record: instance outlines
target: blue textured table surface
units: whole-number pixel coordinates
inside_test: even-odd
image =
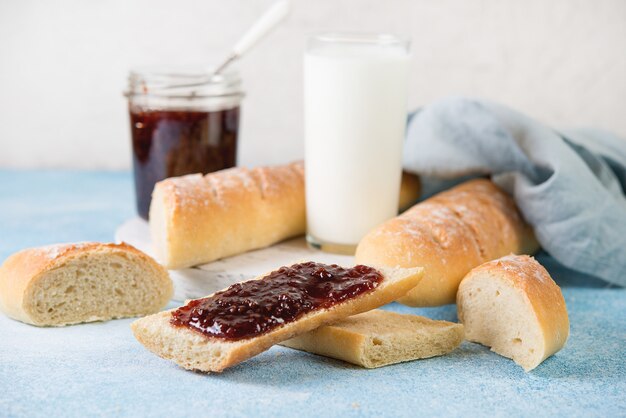
[[[545,256],[539,259],[546,264],[562,287],[570,315],[571,335],[565,348],[530,373],[483,347],[467,342],[450,355],[371,370],[365,370],[334,360],[277,347],[221,374],[204,375],[185,371],[152,355],[135,341],[129,329],[130,319],[60,328],[35,328],[0,316],[0,416],[185,416],[195,413],[205,416],[321,416],[415,416],[419,415],[474,416],[626,416],[626,289],[606,288],[603,283],[563,271]],[[126,173],[48,171],[0,171],[0,260],[21,248],[59,242],[94,240],[112,241],[115,227],[134,214],[131,175]],[[439,319],[456,320],[455,306],[415,310],[392,303],[387,309],[420,314]]]

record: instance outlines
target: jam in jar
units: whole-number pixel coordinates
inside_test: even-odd
[[[188,71],[154,72],[130,72],[128,97],[131,129],[134,175],[138,214],[147,221],[152,193],[155,183],[166,178],[196,173],[207,173],[235,166],[236,161],[241,99],[243,95],[239,76],[233,71],[218,75],[200,71]]]

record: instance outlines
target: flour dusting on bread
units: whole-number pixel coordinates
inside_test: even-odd
[[[462,281],[457,296],[457,306],[459,319],[465,326],[467,339],[490,347],[492,351],[512,359],[527,371],[531,370],[564,346],[569,332],[569,321],[565,302],[560,289],[541,265],[529,256],[509,255],[484,264],[472,270]]]

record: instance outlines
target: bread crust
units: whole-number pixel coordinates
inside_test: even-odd
[[[461,282],[457,296],[457,305],[459,321],[464,322],[468,307],[464,300],[468,294],[468,290],[474,280],[485,274],[490,275],[493,279],[502,281],[517,291],[530,307],[542,336],[544,350],[536,363],[530,366],[524,366],[527,372],[564,347],[569,335],[569,320],[565,301],[560,288],[554,281],[544,267],[532,257],[524,255],[511,255],[485,263],[473,269]],[[488,345],[488,342],[479,340],[473,336],[474,332],[471,328],[466,328],[468,340]]]
[[[204,263],[257,248],[261,248],[302,233],[305,219],[303,163],[294,163],[290,165],[249,169],[241,167],[219,171],[205,176],[197,174],[167,179],[156,184],[150,209],[150,228],[157,259],[169,269],[176,269]]]
[[[161,274],[156,279],[162,281],[161,286],[167,289],[164,293],[166,298],[162,302],[163,307],[169,300],[173,292],[173,287],[167,271],[150,257],[132,246],[125,243],[116,244],[110,243],[84,242],[80,243],[57,244],[41,247],[25,249],[8,257],[0,268],[0,309],[9,317],[29,324],[43,326],[51,324],[41,323],[34,320],[31,313],[31,303],[28,299],[32,289],[39,283],[46,273],[58,268],[62,268],[64,264],[85,254],[97,252],[109,254],[121,253],[134,256],[149,264]]]
[[[399,210],[400,212],[404,211],[412,206],[416,203],[419,198],[421,194],[421,182],[419,176],[403,171],[401,179],[401,184],[399,196]]]
[[[281,343],[284,346],[346,361],[367,368],[374,368],[396,363],[442,355],[454,350],[463,340],[463,325],[444,321],[438,321],[415,315],[402,314],[381,310],[372,310],[311,331]]]
[[[242,167],[223,170],[205,175],[196,174],[167,179],[155,184],[150,211],[150,230],[157,259],[169,269],[178,269],[209,262],[255,249],[262,248],[292,237],[302,235],[306,232],[304,169],[302,161],[285,165],[249,169]],[[400,206],[416,201],[419,195],[419,178],[406,173],[403,177]]]
[[[485,262],[510,253],[534,253],[538,248],[538,244],[530,227],[526,224],[511,198],[490,181],[485,179],[475,179],[438,194],[414,206],[403,214],[376,227],[363,238],[357,247],[356,258],[358,263],[404,267],[424,266],[425,274],[421,283],[398,302],[411,306],[433,306],[454,303],[459,282],[471,269]]]
[[[137,340],[153,353],[163,358],[171,360],[185,369],[209,372],[220,372],[268,349],[273,345],[326,324],[382,306],[401,296],[417,284],[422,277],[423,269],[419,268],[395,270],[383,267],[379,269],[385,278],[380,285],[371,291],[340,303],[328,309],[319,309],[306,314],[294,321],[280,326],[269,332],[253,338],[233,341],[210,337],[185,327],[173,326],[170,322],[172,310],[145,317],[132,323],[131,327]],[[252,280],[261,280],[262,276]]]

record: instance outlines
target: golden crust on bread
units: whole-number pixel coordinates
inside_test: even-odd
[[[462,281],[457,296],[457,308],[460,321],[465,324],[467,339],[489,346],[492,350],[517,362],[527,371],[532,369],[564,346],[569,334],[569,321],[565,301],[560,289],[547,272],[534,258],[528,256],[510,255],[486,263],[472,270]]]
[[[531,253],[537,250],[538,246],[531,229],[524,221],[510,196],[486,179],[475,179],[467,182],[432,197],[414,206],[402,214],[376,227],[363,238],[357,247],[356,256],[357,263],[404,267],[424,266],[425,274],[421,284],[398,301],[411,306],[435,306],[454,302],[459,282],[472,268],[492,259],[511,253]]]
[[[35,325],[51,325],[55,326],[123,317],[144,315],[162,308],[170,298],[173,290],[167,271],[146,254],[127,244],[85,242],[70,244],[57,244],[23,250],[10,256],[0,268],[0,307],[9,317]],[[135,307],[125,306],[121,309],[115,306],[123,302],[131,306],[132,300],[125,300],[136,292],[143,298],[135,302]],[[143,283],[150,295],[144,300],[140,290]],[[138,287],[129,289],[125,287],[125,279],[135,283]],[[109,265],[122,268],[119,273],[108,269]],[[51,304],[53,299],[57,300],[57,304]],[[101,297],[108,294],[106,300]],[[109,285],[117,287],[113,290]]]

